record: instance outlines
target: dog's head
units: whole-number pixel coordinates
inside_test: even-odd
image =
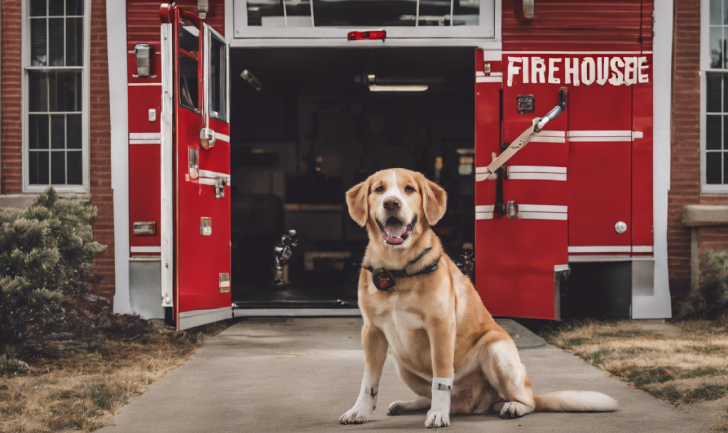
[[[380,233],[387,247],[405,248],[428,227],[437,223],[443,216],[446,210],[446,193],[440,186],[428,180],[420,173],[402,169],[389,169],[376,172],[366,180],[350,189],[345,195],[350,215],[357,224],[368,229],[370,236]]]

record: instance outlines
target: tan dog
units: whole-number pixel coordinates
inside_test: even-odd
[[[361,226],[367,228],[370,241],[366,251],[358,286],[359,305],[364,321],[362,336],[366,365],[359,398],[353,407],[339,418],[342,424],[365,423],[375,407],[379,381],[388,351],[392,354],[400,377],[418,397],[410,401],[396,401],[389,405],[389,415],[429,409],[425,423],[426,428],[449,426],[449,413],[484,413],[492,408],[505,418],[519,417],[534,411],[614,411],[618,405],[611,397],[595,392],[562,391],[535,397],[515,345],[506,331],[494,322],[471,283],[444,252],[439,239],[430,228],[442,218],[446,209],[446,192],[419,173],[401,169],[379,171],[347,192],[346,199],[351,217]]]

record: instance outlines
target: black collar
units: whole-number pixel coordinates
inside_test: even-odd
[[[417,262],[424,257],[427,253],[431,251],[431,248],[426,248],[425,250],[412,260],[401,270],[389,270],[384,268],[374,269],[370,266],[362,267],[372,273],[372,279],[373,283],[378,290],[385,291],[391,291],[395,289],[396,285],[396,278],[408,277],[430,273],[436,271],[439,267],[439,261],[441,257],[439,256],[429,265],[417,272],[409,274],[406,270],[407,267]]]

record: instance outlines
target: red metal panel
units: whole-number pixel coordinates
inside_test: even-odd
[[[636,138],[632,145],[632,160],[633,164],[632,181],[632,234],[633,256],[646,255],[651,256],[653,252],[653,84],[651,79],[650,82],[634,85],[633,124],[634,130],[642,132],[642,138]],[[649,68],[648,75],[653,78],[652,70],[653,58],[652,54],[647,54]]]
[[[129,145],[129,193],[130,197],[129,212],[130,247],[160,247],[161,243],[160,230],[160,149],[159,144],[145,144],[141,145]],[[156,234],[152,236],[137,236],[133,234],[133,222],[154,221],[156,225]],[[137,252],[131,251],[130,255],[159,255],[159,252]]]
[[[164,1],[136,0],[126,0],[127,4],[127,43],[132,46],[138,43],[154,43],[159,44],[160,36],[160,30],[159,9],[160,5]],[[210,0],[211,10],[204,21],[212,26],[219,32],[224,35],[224,21],[225,13],[224,0]],[[179,0],[174,3],[178,6],[197,14],[197,0]],[[171,0],[166,3],[173,3]]]

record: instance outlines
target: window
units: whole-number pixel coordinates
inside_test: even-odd
[[[41,191],[50,185],[63,192],[86,192],[88,187],[87,113],[88,71],[86,56],[88,43],[85,36],[86,21],[83,16],[86,11],[85,0],[27,0],[25,5],[24,40],[24,71],[25,109],[23,142],[24,156],[24,188],[27,193]]]
[[[227,46],[222,38],[210,30],[210,39],[208,48],[210,57],[209,66],[209,100],[210,114],[212,117],[222,121],[227,122],[227,71],[228,67],[227,62]]]

